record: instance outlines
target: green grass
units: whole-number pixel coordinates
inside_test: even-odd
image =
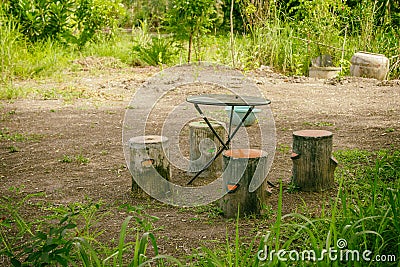
[[[388,260],[384,266],[397,266],[400,253],[400,231],[398,219],[400,212],[400,150],[382,150],[374,152],[355,150],[336,151],[335,156],[339,161],[341,165],[336,174],[339,186],[338,192],[336,197],[321,205],[321,215],[314,218],[297,213],[287,214],[282,215],[282,184],[280,190],[277,213],[275,221],[264,234],[263,239],[257,236],[247,245],[242,244],[237,232],[234,237],[234,245],[227,242],[226,246],[210,249],[204,246],[202,252],[197,255],[201,266],[279,266],[333,266],[381,266],[383,262],[369,261],[382,254]],[[315,256],[315,260],[307,261],[302,260],[301,256]],[[332,257],[326,252],[330,250],[336,250]],[[278,256],[279,249],[287,254],[280,254],[282,261]],[[357,261],[357,251],[359,254],[359,261]],[[366,251],[366,257],[361,256]],[[258,247],[254,244],[258,240]],[[234,254],[239,250],[241,254]]]
[[[322,122],[304,122],[303,125],[307,126],[324,127],[330,127],[335,126],[335,124],[330,122],[320,121]]]
[[[81,154],[75,155],[77,156],[63,155],[63,156],[60,160],[59,158],[59,162],[64,163],[70,163],[75,162],[79,164],[84,165],[88,164],[90,161],[90,159],[89,158],[84,156],[84,155],[80,153]]]
[[[33,95],[43,99],[63,98],[67,100],[87,97],[84,90],[77,88],[49,89],[38,91],[33,88],[23,88],[16,86],[15,82],[21,79],[40,79],[46,77],[62,80],[65,72],[72,73],[81,69],[79,65],[72,63],[76,60],[88,57],[107,57],[116,59],[94,67],[91,71],[105,67],[120,68],[125,68],[130,65],[153,65],[166,64],[167,66],[184,63],[187,52],[183,48],[187,45],[164,36],[151,34],[145,24],[134,30],[131,35],[123,32],[118,33],[114,38],[91,43],[80,50],[59,44],[54,41],[48,40],[33,44],[23,41],[22,37],[11,24],[1,26],[0,33],[4,34],[3,45],[0,49],[0,54],[3,58],[0,66],[2,74],[0,88],[0,99],[8,99],[23,98]],[[332,55],[336,66],[345,66],[344,75],[349,74],[349,62],[354,52],[365,49],[362,38],[370,39],[368,51],[384,54],[392,59],[393,63],[389,77],[394,78],[398,77],[398,45],[396,37],[399,33],[394,29],[385,31],[379,28],[374,28],[374,38],[352,35],[346,36],[346,47],[343,60],[341,50],[330,49],[316,42],[321,42],[331,46],[341,48],[344,40],[343,32],[337,32],[337,29],[327,30],[337,35],[323,38],[318,35],[309,37],[311,42],[304,41],[304,34],[301,30],[294,27],[295,22],[276,17],[252,27],[246,35],[235,35],[235,67],[245,70],[251,70],[266,64],[279,72],[289,75],[307,75],[311,57],[316,57],[322,53],[328,53]],[[215,62],[232,66],[232,61],[230,53],[230,39],[228,34],[221,33],[204,36],[200,47],[195,47],[199,60]],[[329,27],[336,26],[332,23]]]
[[[86,157],[81,154],[80,154],[75,157],[76,161],[80,164],[88,164],[90,161],[90,159]]]
[[[33,264],[69,264],[73,266],[137,266],[141,264],[155,266],[181,265],[184,260],[190,261],[193,266],[382,266],[382,262],[365,260],[359,253],[360,261],[356,260],[357,252],[368,252],[367,258],[372,259],[383,254],[388,261],[383,264],[387,266],[397,266],[393,259],[400,256],[400,225],[398,220],[400,213],[400,151],[393,149],[374,151],[352,150],[338,151],[334,153],[340,164],[335,174],[338,185],[336,197],[322,201],[319,215],[312,217],[297,213],[283,214],[283,186],[280,182],[278,207],[273,213],[273,220],[264,217],[252,218],[259,225],[263,225],[263,229],[247,229],[247,235],[240,236],[242,224],[241,219],[237,218],[235,231],[227,230],[226,241],[207,243],[180,261],[172,257],[159,254],[155,232],[154,223],[158,218],[146,213],[146,207],[127,204],[119,205],[119,210],[127,214],[126,218],[121,224],[119,238],[106,243],[97,241],[106,229],[97,227],[101,221],[106,221],[113,213],[115,206],[87,200],[80,203],[72,203],[66,206],[41,203],[29,200],[40,195],[25,194],[19,188],[12,188],[12,197],[4,196],[0,199],[0,254],[5,256],[17,266],[19,262]],[[42,210],[44,215],[38,218],[24,218],[23,213],[31,204]],[[211,220],[220,213],[213,206],[191,209],[197,213],[209,213]],[[332,254],[327,254],[329,250],[337,250]],[[312,257],[305,261],[300,257]]]
[[[82,203],[72,203],[67,206],[60,205],[46,207],[41,204],[41,208],[46,210],[48,215],[36,221],[27,221],[20,215],[23,208],[32,204],[32,199],[44,194],[29,194],[23,197],[21,189],[13,188],[14,198],[2,197],[0,201],[0,236],[1,240],[0,255],[7,257],[12,266],[122,266],[147,266],[151,265],[163,266],[169,262],[173,263],[177,266],[182,265],[178,260],[172,257],[159,254],[155,236],[144,229],[152,230],[152,224],[149,220],[144,227],[144,222],[151,217],[139,209],[129,207],[129,214],[122,223],[119,237],[115,245],[107,245],[99,243],[96,239],[101,235],[104,230],[96,228],[97,222],[112,215],[105,211],[102,202],[93,202],[89,200]],[[151,244],[152,256],[148,256],[149,252],[148,244]],[[17,234],[13,235],[6,234],[11,231]],[[16,197],[22,197],[17,202]],[[131,235],[135,237],[132,241]]]
[[[11,133],[8,128],[3,128],[1,129],[0,130],[0,141],[4,140],[5,141],[21,142],[32,141],[36,142],[40,141],[43,137],[43,135],[37,134],[16,133]]]
[[[244,70],[251,70],[264,64],[287,75],[307,75],[311,58],[324,54],[332,55],[334,65],[344,67],[343,74],[349,74],[349,62],[354,52],[362,50],[385,54],[391,61],[390,79],[399,77],[399,56],[398,45],[399,28],[394,21],[398,21],[398,7],[390,9],[389,1],[384,6],[383,1],[365,0],[356,5],[337,0],[327,1],[302,1],[294,8],[291,4],[286,5],[271,4],[255,12],[253,4],[245,1],[235,7],[237,13],[243,14],[243,24],[234,29],[234,50],[235,66]],[[28,89],[15,89],[12,83],[19,79],[38,79],[42,77],[62,77],[64,73],[79,70],[77,64],[71,64],[74,60],[91,56],[98,57],[109,57],[117,59],[108,67],[123,68],[129,65],[144,64],[157,65],[161,64],[172,65],[185,63],[187,56],[187,44],[167,34],[161,24],[155,28],[151,23],[155,18],[142,18],[142,21],[137,21],[129,34],[122,30],[112,35],[99,33],[94,40],[81,47],[71,44],[63,44],[47,39],[32,44],[21,34],[15,22],[5,20],[5,14],[0,14],[0,59],[1,80],[0,99],[12,99],[18,97],[25,97],[31,93]],[[212,33],[202,36],[200,44],[193,47],[194,58],[205,61],[211,61],[233,66],[230,39],[230,33],[215,29]],[[386,17],[379,17],[382,12],[391,13],[392,21]],[[141,3],[144,9],[149,3]],[[162,23],[162,17],[155,19]],[[158,16],[165,16],[162,12]],[[132,14],[133,18],[138,14]]]
[[[67,155],[64,155],[59,161],[63,163],[69,163],[73,162],[73,158]]]
[[[19,148],[15,146],[10,146],[9,148],[8,146],[8,150],[10,153],[14,153],[19,151]]]

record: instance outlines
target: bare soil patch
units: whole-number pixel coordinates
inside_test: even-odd
[[[149,77],[157,72],[158,68],[140,68],[118,69],[109,66],[92,72],[86,59],[83,72],[65,74],[68,77],[59,82],[51,80],[35,81],[22,81],[18,84],[23,87],[66,88],[71,86],[84,91],[83,98],[66,101],[59,99],[26,99],[0,102],[0,126],[3,136],[0,140],[0,193],[9,197],[13,194],[8,188],[19,187],[26,193],[46,192],[44,197],[34,199],[54,206],[83,201],[88,197],[94,201],[102,200],[113,214],[99,224],[107,230],[98,239],[107,242],[118,237],[120,226],[127,214],[117,208],[123,203],[145,207],[146,212],[159,218],[155,225],[161,253],[184,256],[203,244],[225,243],[226,231],[233,237],[235,223],[220,216],[210,208],[182,209],[162,204],[154,200],[134,197],[131,193],[131,177],[125,163],[121,141],[122,125],[125,111],[134,93]],[[305,129],[322,129],[334,132],[334,151],[345,149],[375,150],[400,147],[400,84],[396,81],[381,83],[370,79],[350,78],[328,81],[316,80],[303,77],[286,77],[261,70],[245,74],[256,82],[267,98],[271,99],[277,134],[277,151],[268,179],[276,185],[281,178],[286,189],[291,179],[291,164],[290,155],[293,131]],[[300,212],[311,216],[318,214],[322,202],[336,195],[336,189],[321,193],[283,192],[283,213]],[[271,213],[269,217],[244,219],[240,221],[241,234],[250,237],[256,236],[254,231],[260,231],[270,225],[277,207],[278,188],[271,188],[272,194],[269,199]],[[42,215],[46,211],[34,205],[27,205],[24,216]],[[175,95],[171,94],[165,103],[156,108],[168,110],[174,102]],[[11,137],[21,133],[25,140],[16,140]],[[68,155],[73,161],[67,162],[62,160]],[[161,118],[154,118],[155,123],[160,122]],[[83,163],[81,158],[89,160]]]

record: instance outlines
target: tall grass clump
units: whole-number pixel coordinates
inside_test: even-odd
[[[0,55],[1,81],[10,83],[17,78],[25,79],[51,75],[62,72],[67,67],[72,59],[80,56],[88,46],[94,46],[100,43],[108,43],[109,47],[112,46],[113,41],[120,18],[126,11],[119,0],[98,0],[48,1],[36,1],[22,0],[20,1],[5,1],[0,8]]]
[[[335,155],[342,164],[342,168],[337,174],[339,185],[337,197],[328,203],[331,209],[323,208],[320,218],[309,218],[299,214],[289,214],[282,216],[282,221],[286,221],[283,228],[287,236],[287,240],[284,245],[289,249],[294,247],[298,251],[314,250],[316,257],[323,258],[315,263],[320,266],[328,265],[333,266],[378,266],[382,264],[376,260],[380,257],[386,257],[385,265],[395,265],[398,260],[400,249],[400,231],[398,222],[400,187],[399,171],[400,167],[400,151],[396,150],[392,151],[384,150],[373,153],[355,150],[353,151],[339,151]],[[336,250],[336,257],[320,256],[325,248],[325,253]]]
[[[111,214],[101,211],[102,203],[72,203],[67,206],[41,207],[47,211],[47,215],[27,220],[22,212],[27,210],[28,203],[36,197],[44,195],[32,194],[25,195],[18,189],[12,189],[17,195],[13,197],[2,197],[0,201],[0,256],[5,259],[9,266],[94,266],[98,267],[109,266],[164,266],[170,262],[179,267],[181,263],[173,257],[159,254],[156,238],[151,232],[153,217],[143,213],[140,208],[129,207],[128,211],[131,215],[127,216],[121,225],[121,229],[115,245],[99,241],[100,236],[106,231],[98,228],[99,223]]]
[[[392,60],[391,77],[397,77],[398,70],[399,40],[399,26],[395,22],[400,9],[388,1],[376,1],[344,2],[340,0],[294,1],[253,1],[245,0],[235,7],[239,9],[243,19],[243,33],[244,45],[235,46],[240,67],[253,68],[262,65],[267,65],[283,73],[294,75],[307,75],[312,58],[327,54],[332,57],[334,66],[343,67],[343,74],[349,74],[349,62],[354,52],[365,51],[384,54]],[[384,14],[385,20],[381,19]],[[263,8],[258,8],[261,4]],[[236,29],[239,34],[240,29]]]
[[[17,24],[13,21],[6,18],[4,9],[0,6],[0,59],[1,81],[3,83],[7,83],[14,74],[14,66],[19,60],[21,55],[26,48],[25,44],[22,37],[22,34],[19,32]]]
[[[288,10],[284,10],[282,6],[272,2],[265,4],[265,9],[261,12],[252,1],[243,1],[241,7],[246,18],[245,31],[245,46],[235,49],[238,50],[244,49],[244,56],[237,58],[242,66],[250,68],[258,67],[261,65],[267,65],[281,72],[293,75],[307,74],[310,58],[329,53],[335,56],[337,55],[336,51],[331,51],[335,45],[340,48],[343,38],[340,38],[340,31],[336,27],[336,19],[335,12],[337,3],[342,1],[306,1],[302,2]],[[328,31],[330,36],[325,36]],[[340,58],[335,61],[339,62]],[[323,43],[327,45],[321,45]]]
[[[198,254],[198,261],[200,266],[383,266],[397,266],[400,255],[400,230],[399,226],[400,204],[400,150],[384,150],[373,152],[354,150],[337,151],[335,155],[342,166],[336,173],[338,188],[336,196],[321,205],[320,214],[314,218],[297,213],[282,214],[283,195],[281,183],[275,221],[264,234],[261,239],[257,234],[249,245],[242,244],[238,232],[238,221],[233,243],[211,249],[203,247],[202,253]],[[259,240],[258,246],[254,244]]]

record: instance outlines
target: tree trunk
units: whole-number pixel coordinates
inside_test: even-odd
[[[219,206],[223,211],[225,217],[231,218],[236,217],[239,211],[239,217],[249,214],[260,214],[264,205],[266,204],[266,185],[267,181],[265,178],[267,174],[266,168],[267,158],[267,154],[265,151],[253,149],[231,149],[233,150],[228,150],[223,153],[224,166],[225,168],[223,175],[223,189],[228,192],[219,202]],[[252,188],[252,180],[257,180],[261,179],[265,180],[262,185],[256,189]]]
[[[300,131],[293,132],[293,152],[291,156],[293,163],[293,182],[301,191],[322,191],[331,188],[334,184],[334,171],[337,165],[337,161],[331,156],[332,150],[332,143],[333,135],[331,132],[322,130],[304,130]]]
[[[193,32],[191,32],[189,36],[188,52],[188,63],[190,63],[191,59],[192,44],[193,42]]]
[[[193,174],[194,175],[202,169],[206,165],[209,160],[213,158],[216,153],[217,149],[221,146],[220,142],[208,126],[204,121],[196,121],[189,124],[190,152],[189,174]],[[204,177],[204,176],[217,178],[221,175],[222,169],[223,164],[222,157],[218,157],[211,165],[207,170],[203,172],[200,176]],[[211,122],[211,124],[223,141],[225,142],[225,130],[222,124],[218,122]]]
[[[129,168],[132,175],[132,192],[142,194],[144,190],[149,195],[155,198],[165,197],[165,195],[169,190],[168,184],[163,179],[169,181],[171,176],[170,165],[168,158],[169,157],[168,142],[168,137],[150,135],[148,136],[142,136],[134,137],[129,140],[130,154],[130,161]]]
[[[231,0],[230,18],[230,38],[231,52],[233,68],[235,68],[235,55],[234,38],[234,33],[233,16],[234,4],[235,0]]]

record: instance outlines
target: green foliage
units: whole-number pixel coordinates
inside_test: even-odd
[[[216,13],[215,8],[215,1],[211,0],[195,0],[191,1],[183,0],[171,0],[166,16],[167,26],[167,30],[172,33],[177,40],[187,40],[189,45],[188,48],[188,63],[191,59],[191,52],[194,37],[196,40],[196,46],[198,50],[200,47],[200,42],[203,35],[210,31],[210,28],[212,28]]]
[[[36,142],[41,140],[40,139],[44,136],[42,136],[38,134],[34,134],[16,133],[10,133],[9,129],[7,128],[4,128],[0,129],[0,141],[5,140],[9,141],[18,142],[32,141]]]
[[[10,21],[15,21],[21,33],[31,42],[43,41],[48,39],[57,40],[68,44],[72,43],[77,44],[81,47],[94,38],[97,33],[107,27],[111,31],[117,26],[118,18],[123,14],[124,10],[118,0],[63,0],[59,1],[37,0],[9,0],[4,8]]]
[[[156,31],[161,25],[163,21],[166,11],[168,3],[168,0],[154,0],[150,1],[146,0],[122,0],[122,1],[129,11],[123,22],[126,27],[138,27],[142,21],[147,21],[152,31]]]
[[[254,237],[248,245],[241,243],[238,233],[238,222],[236,225],[235,244],[231,245],[228,241],[226,245],[211,249],[203,246],[202,253],[195,255],[199,266],[367,266],[381,266],[382,262],[372,260],[378,255],[384,255],[392,261],[384,262],[385,266],[397,266],[396,260],[400,252],[400,225],[398,221],[400,210],[400,150],[382,150],[375,153],[357,150],[336,151],[335,156],[341,164],[341,168],[336,174],[339,184],[339,188],[336,197],[322,204],[320,215],[315,218],[311,218],[298,213],[282,214],[283,191],[281,183],[278,201],[277,215],[275,221],[259,242],[258,247],[254,245],[259,236]],[[373,261],[367,261],[362,257],[362,253],[368,250],[372,252],[368,257]],[[345,254],[355,250],[359,252],[359,261],[356,254]]]
[[[382,262],[359,260],[339,260],[340,253],[348,251],[373,251],[368,257],[372,259],[377,255],[396,256],[400,255],[400,225],[398,220],[400,213],[400,150],[383,150],[372,152],[357,150],[344,150],[335,152],[335,156],[341,164],[335,175],[339,184],[336,196],[321,205],[321,213],[314,218],[297,213],[283,214],[283,187],[281,182],[275,220],[261,238],[261,231],[253,237],[244,239],[239,236],[240,223],[237,218],[234,237],[227,234],[225,243],[212,249],[204,245],[198,253],[190,256],[197,266],[366,266],[380,266]],[[3,196],[0,200],[0,254],[7,256],[13,266],[43,266],[47,265],[74,266],[156,266],[182,265],[177,259],[159,254],[152,223],[159,218],[148,215],[142,207],[124,203],[118,208],[130,214],[122,223],[120,234],[114,248],[96,242],[96,238],[103,232],[95,228],[99,221],[110,215],[105,213],[101,203],[73,203],[67,206],[55,206],[46,209],[54,213],[35,221],[24,219],[20,212],[28,209],[31,198],[40,194],[26,195],[18,188],[11,188],[13,197]],[[288,251],[313,251],[316,255],[306,254],[312,258],[308,261],[290,259]],[[323,251],[336,250],[336,258],[330,258],[327,252],[322,260],[317,260]],[[279,255],[288,261],[280,261],[276,254],[279,250],[287,252]],[[384,262],[388,266],[396,266],[396,262]],[[203,213],[207,207],[200,207],[197,212]],[[128,241],[130,234],[134,234],[133,241]],[[59,224],[53,224],[54,220],[58,220]],[[344,241],[346,246],[338,246]],[[151,243],[152,252],[148,251]]]
[[[80,46],[84,45],[95,37],[96,33],[102,30],[106,30],[111,32],[119,25],[117,25],[119,17],[123,15],[125,11],[119,0],[79,0],[80,2],[76,10],[75,16],[77,17],[76,28],[79,34],[77,38],[77,42]]]
[[[26,42],[26,37],[20,32],[21,26],[16,21],[9,19],[5,13],[4,7],[0,7],[0,56],[2,60],[0,62],[0,73],[1,71],[0,81],[9,87],[13,77],[16,76],[24,78],[29,78],[38,74],[45,74],[54,73],[54,69],[67,62],[68,62],[70,53],[60,45],[48,39],[37,41],[35,45],[31,45]],[[3,98],[12,98],[19,93],[18,92],[6,91],[5,88],[1,88],[0,97]]]
[[[73,160],[70,156],[66,155],[65,154],[61,160],[60,158],[60,162],[65,163],[71,163]]]
[[[50,227],[47,232],[37,231],[28,243],[23,248],[21,253],[13,256],[11,260],[13,266],[42,266],[59,264],[62,266],[68,266],[68,262],[70,261],[70,254],[73,247],[73,240],[69,234],[69,230],[76,228],[76,224],[70,222],[68,216],[67,216],[61,220],[57,226]],[[23,258],[22,262],[17,258]]]
[[[398,1],[376,0],[349,1],[331,0],[327,1],[281,0],[274,1],[246,0],[235,1],[233,14],[234,34],[233,58],[227,48],[231,46],[227,31],[229,27],[230,0],[213,1],[209,0],[186,1],[182,0],[133,1],[127,0],[74,0],[70,1],[26,0],[7,0],[0,7],[0,65],[2,86],[0,90],[0,99],[10,99],[25,97],[33,92],[13,87],[12,83],[15,78],[34,78],[49,75],[56,75],[70,68],[70,60],[87,55],[112,56],[118,58],[125,63],[140,65],[148,64],[152,65],[181,63],[181,58],[187,56],[188,61],[195,55],[196,59],[216,62],[233,65],[232,58],[236,59],[235,66],[247,70],[266,65],[287,75],[307,75],[311,59],[323,54],[332,55],[334,65],[343,67],[341,75],[349,74],[349,62],[354,52],[362,50],[384,54],[391,60],[389,78],[398,78],[400,74],[399,42],[400,30],[400,7]],[[121,23],[135,26],[131,35],[123,34],[115,35],[116,29]],[[49,92],[50,97],[58,97],[58,93]],[[174,54],[180,51],[180,60]],[[173,34],[166,36],[164,29]],[[182,49],[183,45],[188,47],[187,52]],[[214,36],[211,32],[220,34]]]
[[[13,71],[13,66],[18,59],[18,57],[22,51],[19,49],[21,45],[22,34],[18,30],[18,26],[14,21],[7,19],[6,11],[0,6],[0,59],[0,70],[1,74],[0,81],[3,82],[8,82]]]
[[[80,164],[88,164],[90,160],[88,160],[90,159],[81,154],[80,154],[75,157],[76,161]]]
[[[19,151],[19,148],[15,146],[10,146],[9,148],[8,146],[8,150],[10,153],[14,153]]]
[[[40,40],[57,37],[59,35],[64,35],[69,33],[70,23],[70,18],[74,11],[74,1],[63,0],[54,2],[45,0],[38,0],[34,1],[30,0],[10,0],[8,8],[11,17],[14,18],[20,27],[22,33],[30,40],[34,42]]]
[[[174,42],[170,38],[159,35],[155,37],[152,37],[150,42],[145,44],[138,44],[133,46],[133,54],[136,60],[143,62],[137,62],[141,65],[144,65],[144,63],[149,65],[156,66],[164,64],[168,64],[172,62],[172,57],[177,53],[174,47]]]
[[[255,252],[257,247],[256,242],[258,240],[259,236],[254,237],[251,242],[248,246],[244,246],[241,241],[239,234],[239,215],[236,220],[235,234],[233,242],[233,245],[229,239],[228,230],[226,236],[226,242],[224,246],[220,249],[210,249],[204,246],[201,248],[201,252],[193,255],[193,258],[196,259],[196,266],[212,266],[219,267],[232,266],[236,267],[245,266],[258,266],[259,261]]]
[[[79,154],[75,156],[63,155],[63,156],[59,161],[59,162],[66,163],[71,163],[75,160],[78,164],[80,164],[84,165],[89,163],[90,159],[86,157],[80,153],[81,154]]]
[[[110,214],[100,209],[102,203],[73,203],[67,206],[57,206],[46,209],[54,213],[35,221],[26,221],[20,214],[22,207],[26,209],[29,200],[39,194],[23,196],[18,202],[13,198],[3,197],[0,201],[0,245],[0,255],[5,256],[9,259],[12,266],[140,266],[164,266],[170,263],[176,266],[181,266],[180,262],[172,257],[159,254],[155,236],[149,232],[141,233],[144,229],[140,225],[150,225],[143,221],[151,217],[140,209],[128,205],[124,206],[132,215],[128,216],[122,223],[119,238],[116,247],[108,247],[104,244],[99,244],[96,240],[96,223]],[[149,252],[148,246],[150,242],[153,256],[148,256]],[[132,242],[127,240],[130,236],[133,232],[135,237]],[[19,196],[23,194],[19,189],[13,189]],[[131,229],[132,221],[138,226]],[[54,225],[54,220],[58,220],[60,222]]]

